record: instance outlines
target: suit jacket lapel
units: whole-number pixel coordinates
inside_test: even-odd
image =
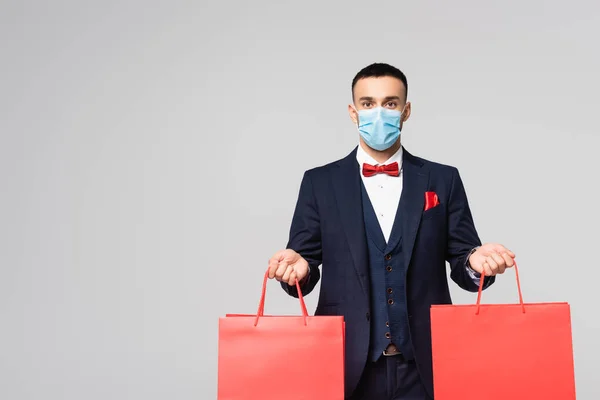
[[[423,163],[403,149],[403,187],[396,219],[393,230],[401,229],[406,270],[408,270],[425,203],[425,193],[427,189],[429,178],[429,174],[428,170],[422,168]]]
[[[333,187],[340,215],[341,223],[347,239],[354,266],[360,281],[364,294],[368,296],[369,291],[368,274],[368,255],[366,245],[366,240],[365,227],[362,208],[360,172],[358,164],[356,160],[356,147],[348,156],[337,162],[332,172]]]
[[[371,240],[376,247],[382,252],[385,252],[387,245],[384,235],[369,197],[361,178],[360,187],[361,185],[363,215],[365,223],[365,228],[368,233],[366,239],[367,241]],[[371,223],[369,223],[369,219],[371,219]]]

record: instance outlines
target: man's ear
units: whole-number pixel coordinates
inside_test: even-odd
[[[350,118],[355,125],[358,124],[358,115],[357,111],[353,105],[348,105],[348,111]]]
[[[409,118],[411,114],[411,103],[409,102],[407,102],[405,106],[403,114],[402,119],[403,122],[409,119]]]

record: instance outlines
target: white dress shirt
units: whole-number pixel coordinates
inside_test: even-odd
[[[385,239],[387,244],[389,239],[395,219],[398,208],[403,186],[402,157],[402,147],[387,160],[383,163],[379,163],[368,154],[359,143],[356,158],[359,165],[359,169],[361,172],[363,163],[367,163],[372,165],[389,164],[394,162],[398,162],[400,172],[399,176],[392,176],[382,173],[367,177],[360,173],[360,175],[378,220]],[[478,284],[481,275],[469,267],[468,256],[465,265],[470,276]]]
[[[398,151],[382,164],[389,164],[394,162],[398,162],[400,172],[400,176],[392,176],[382,173],[374,175],[370,177],[366,177],[361,173],[360,175],[378,220],[386,242],[388,242],[397,212],[402,191],[402,146]],[[363,163],[374,165],[380,164],[368,154],[359,144],[356,155],[361,171]]]

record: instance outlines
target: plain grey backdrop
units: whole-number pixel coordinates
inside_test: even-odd
[[[479,1],[475,0],[394,2],[306,1],[0,1],[0,398],[4,400],[57,399],[212,399],[216,398],[218,318],[226,313],[256,313],[262,277],[269,257],[285,244],[303,170],[346,156],[359,141],[347,113],[353,74],[371,62],[389,62],[407,73],[413,113],[402,134],[403,143],[413,154],[460,168],[481,240],[501,242],[517,253],[525,302],[566,301],[571,304],[578,399],[599,399],[600,389],[597,380],[600,326],[598,308],[598,180],[600,64],[600,7],[597,1]],[[516,303],[515,272],[510,269],[483,297],[485,303]],[[270,281],[265,312],[279,314],[299,314],[299,304]],[[451,286],[455,303],[473,303],[476,296]],[[306,298],[312,313],[317,302],[317,291]],[[494,371],[473,371],[478,375],[494,380]]]

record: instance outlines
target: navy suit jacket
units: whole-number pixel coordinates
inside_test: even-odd
[[[297,203],[293,216],[287,248],[293,249],[306,259],[310,267],[308,278],[301,287],[303,295],[308,295],[321,279],[320,293],[315,315],[343,315],[346,322],[345,377],[345,392],[348,397],[354,391],[366,364],[369,350],[370,330],[370,306],[369,262],[362,208],[360,172],[355,149],[341,160],[306,171],[301,182]],[[450,266],[450,277],[459,287],[475,293],[478,288],[465,267],[467,255],[481,243],[476,231],[463,184],[457,168],[428,161],[412,155],[403,148],[403,187],[394,229],[401,223],[403,242],[403,254],[407,268],[406,281],[409,322],[416,361],[423,384],[433,398],[433,389],[430,319],[430,306],[434,304],[451,304],[446,268],[446,260]],[[437,192],[440,204],[424,212],[426,191]],[[282,282],[283,289],[292,296],[299,297],[295,287]],[[486,277],[485,288],[494,283],[494,277]]]

